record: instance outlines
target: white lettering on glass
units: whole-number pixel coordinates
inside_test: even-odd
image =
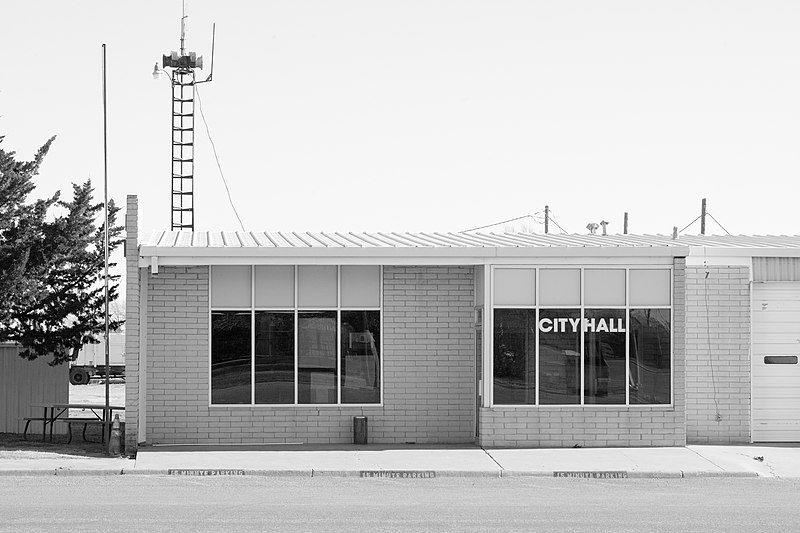
[[[541,318],[538,323],[539,331],[545,333],[575,333],[579,332],[579,325],[582,325],[583,331],[598,333],[604,332],[613,333],[625,333],[626,331],[623,318],[610,319],[598,318],[584,319],[576,318]]]

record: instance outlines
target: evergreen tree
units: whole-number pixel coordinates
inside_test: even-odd
[[[52,355],[51,366],[67,362],[84,343],[98,343],[104,332],[105,301],[104,292],[104,224],[95,222],[103,213],[103,203],[93,204],[91,182],[73,186],[72,201],[61,201],[58,193],[48,199],[27,203],[27,197],[35,187],[33,180],[54,138],[52,138],[38,151],[34,160],[29,162],[16,162],[13,152],[0,151],[0,341],[16,342],[23,346],[21,356],[31,359],[47,355]],[[119,208],[109,201],[109,238],[112,250],[121,243],[122,228],[114,225]],[[119,275],[109,277],[109,302],[117,298]],[[47,217],[53,206],[60,207],[63,214]],[[111,320],[110,330],[118,329],[122,321]]]

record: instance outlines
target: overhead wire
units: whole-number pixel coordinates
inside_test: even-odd
[[[527,214],[514,218],[490,224],[461,231],[460,233],[466,233],[464,232],[474,231],[487,228],[498,225],[519,220],[526,218],[532,218],[536,221],[535,216],[541,213],[541,210],[537,212],[532,214]]]
[[[199,89],[195,84],[195,94],[196,94],[201,118],[205,127],[206,133],[211,145],[215,160],[224,186],[227,192],[229,202],[240,225],[243,232],[246,232],[245,228],[232,199],[231,193],[224,175],[218,156],[214,141],[211,136],[209,128],[202,109],[202,104]]]

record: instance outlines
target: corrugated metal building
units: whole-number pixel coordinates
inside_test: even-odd
[[[33,409],[30,404],[43,403],[68,403],[69,395],[68,365],[61,365],[53,367],[47,364],[47,358],[43,357],[30,361],[19,357],[20,348],[14,344],[0,344],[0,432],[13,433],[21,433],[26,423],[20,419],[27,417],[42,417],[41,409]],[[30,431],[41,431],[41,423],[31,423]],[[64,433],[66,428],[55,427],[53,432]]]

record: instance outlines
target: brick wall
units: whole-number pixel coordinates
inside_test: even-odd
[[[744,443],[750,440],[750,301],[749,268],[742,266],[692,266],[687,269],[687,355],[686,411],[687,440],[691,443]]]
[[[684,295],[685,285],[685,258],[676,258],[674,264],[673,309],[673,395],[674,401],[672,406],[591,406],[549,407],[545,406],[501,407],[482,408],[480,414],[479,442],[484,446],[533,447],[571,447],[577,445],[589,447],[636,446],[681,446],[686,444],[686,436],[684,416],[685,378],[684,369],[685,349],[683,340],[685,307]]]
[[[384,268],[383,356],[384,360],[384,405],[379,407],[331,407],[209,406],[208,267],[161,267],[158,275],[148,278],[147,371],[147,443],[352,443],[352,416],[361,415],[369,417],[369,438],[372,443],[432,442],[451,443],[473,441],[475,420],[475,367],[473,313],[473,269],[469,267],[417,267],[395,266]]]

